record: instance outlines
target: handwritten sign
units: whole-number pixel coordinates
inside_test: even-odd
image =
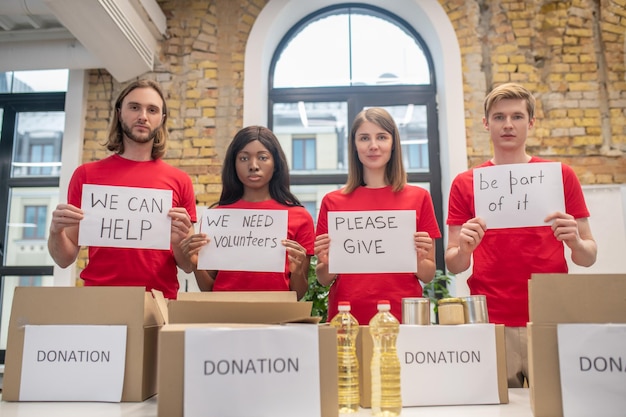
[[[477,216],[483,218],[486,222],[488,229],[547,226],[544,220],[548,215],[556,211],[565,212],[565,207],[561,164],[556,162],[539,163],[509,164],[474,169],[474,181],[475,211]]]
[[[184,413],[186,417],[204,416],[257,417],[317,417],[321,416],[318,339],[318,326],[307,324],[294,324],[279,326],[259,326],[243,328],[210,327],[190,328],[185,331],[184,352]]]
[[[594,415],[609,416],[623,416],[626,408],[626,385],[623,380],[626,373],[626,324],[557,324],[557,333],[563,412],[564,417],[581,417]]]
[[[401,365],[402,406],[459,405],[466,404],[499,404],[496,344],[495,339],[495,328],[493,324],[469,324],[460,326],[434,326],[402,325],[398,336],[397,347]]]
[[[125,325],[25,325],[24,342],[19,401],[94,401],[121,402],[126,354],[126,341],[127,329]]]
[[[84,246],[155,249],[170,250],[171,218],[167,215],[172,206],[172,190],[167,190],[85,184],[83,188],[81,206],[84,213],[84,217],[79,226],[79,245]]]
[[[328,212],[328,231],[331,242],[329,252],[329,272],[334,274],[339,273],[370,273],[417,272],[417,259],[413,234],[416,230],[416,212],[412,210],[387,210],[385,211],[338,211]]]
[[[198,268],[209,270],[227,270],[273,272],[285,272],[286,250],[281,241],[287,238],[288,222],[288,210],[263,210],[206,208],[200,219],[200,231],[206,234],[211,241],[200,250],[198,258]]]

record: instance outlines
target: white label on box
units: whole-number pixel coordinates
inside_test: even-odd
[[[19,401],[92,401],[121,402],[124,378],[127,331],[126,325],[25,325],[25,331]]]
[[[225,270],[271,272],[285,273],[286,249],[280,242],[288,236],[288,210],[263,210],[207,208],[203,213],[200,220],[200,232],[205,233],[210,240],[208,244],[202,247],[198,256],[198,268],[210,270]]]
[[[417,259],[415,245],[413,236],[416,230],[416,212],[412,210],[388,210],[384,211],[334,211],[328,212],[328,232],[331,242],[329,250],[329,273],[400,273],[405,272],[412,273],[417,272]]]
[[[549,226],[543,221],[549,214],[558,211],[565,212],[565,206],[561,163],[555,162],[538,163],[506,164],[502,165],[478,168],[474,169],[474,190],[476,215],[484,219],[488,229],[542,226]]]
[[[397,344],[401,365],[402,406],[459,405],[468,404],[495,404],[499,403],[495,326],[491,324],[467,324],[465,325],[435,326],[401,325]]]
[[[585,417],[595,415],[606,417],[619,416],[624,416],[626,408],[626,324],[558,324],[557,329],[560,376],[564,417]]]
[[[84,217],[79,226],[79,246],[91,246],[169,250],[171,233],[171,218],[167,215],[172,206],[172,190],[168,190],[85,184],[82,191],[81,207],[84,212]]]
[[[240,417],[294,417],[294,409],[299,417],[319,417],[321,413],[318,340],[318,326],[306,324],[225,328],[217,327],[189,328],[185,331],[184,382],[184,417],[217,416]]]

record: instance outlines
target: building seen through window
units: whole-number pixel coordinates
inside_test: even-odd
[[[62,145],[65,126],[65,95],[68,83],[68,70],[47,71],[19,71],[0,74],[0,154],[8,156],[0,160],[0,171],[9,174],[0,187],[0,234],[2,238],[0,256],[0,363],[4,363],[4,356],[14,287],[27,285],[40,286],[53,284],[53,261],[47,250],[48,227],[52,212],[59,201],[59,178],[61,170]]]

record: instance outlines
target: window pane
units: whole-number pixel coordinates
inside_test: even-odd
[[[347,102],[300,102],[298,103],[276,103],[273,107],[273,130],[279,140],[287,158],[290,169],[295,173],[301,174],[307,172],[328,173],[347,172],[347,138],[348,134],[347,119]]]
[[[0,72],[0,93],[19,93],[42,92],[63,92],[67,91],[69,71],[65,69],[61,70],[48,70],[30,71]]]
[[[315,223],[317,223],[317,217],[322,199],[327,193],[341,188],[344,184],[329,184],[325,185],[294,185],[289,188],[296,196],[312,216]]]
[[[375,16],[353,15],[352,24],[352,85],[419,85],[430,84],[429,67],[423,51],[413,38],[398,26],[384,19]]]
[[[0,278],[0,304],[1,308],[0,315],[0,350],[6,350],[9,322],[12,306],[14,290],[18,286],[53,286],[53,276],[5,276]]]
[[[276,63],[273,81],[273,88],[332,86],[381,85],[423,85],[431,83],[429,66],[424,52],[413,36],[383,15],[364,9],[352,8],[339,10],[333,15],[324,15],[309,22],[287,42]]]
[[[12,164],[12,177],[43,176],[59,176],[61,165],[61,150],[65,119],[65,112],[23,112],[17,114],[15,143]]]
[[[293,87],[340,86],[350,85],[350,77],[349,66],[350,62],[349,41],[349,25],[348,14],[327,16],[314,21],[302,29],[287,44],[276,64],[274,75],[274,88]]]
[[[429,170],[427,123],[427,110],[425,105],[419,105],[409,104],[407,105],[385,106],[379,106],[384,108],[391,114],[399,128],[402,150],[403,162],[407,172],[428,172]]]
[[[8,205],[8,219],[4,260],[5,266],[50,266],[55,265],[47,250],[47,240],[52,212],[58,203],[59,197],[59,189],[55,187],[30,187],[19,188],[11,188]]]

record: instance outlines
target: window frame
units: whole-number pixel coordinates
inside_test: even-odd
[[[283,37],[275,49],[270,63],[268,75],[268,127],[273,130],[274,105],[278,103],[319,102],[346,102],[348,107],[348,129],[359,111],[368,106],[384,106],[413,104],[426,106],[429,168],[428,172],[407,172],[408,183],[428,183],[436,216],[442,235],[445,226],[442,187],[442,171],[441,166],[436,81],[432,54],[419,34],[405,21],[398,16],[375,6],[363,4],[350,3],[330,6],[316,11],[299,20]],[[350,11],[355,8],[387,20],[399,26],[420,45],[429,67],[430,84],[416,85],[344,86],[320,87],[274,88],[274,76],[277,62],[290,40],[300,32],[308,23],[332,14]],[[295,186],[300,185],[320,185],[345,184],[348,172],[322,174],[290,172],[290,184]],[[444,251],[444,239],[436,239],[436,257],[437,269],[445,270]]]
[[[3,110],[2,115],[2,129],[0,135],[0,201],[6,201],[0,206],[0,308],[2,303],[2,294],[4,290],[4,276],[32,277],[37,276],[53,276],[54,265],[5,266],[5,261],[8,217],[9,213],[9,196],[13,188],[28,188],[43,187],[58,188],[60,183],[59,176],[12,177],[11,167],[15,142],[15,131],[17,114],[23,112],[39,112],[58,111],[65,112],[66,92],[27,93],[0,93],[0,106]],[[4,364],[6,351],[0,348],[0,364]]]

